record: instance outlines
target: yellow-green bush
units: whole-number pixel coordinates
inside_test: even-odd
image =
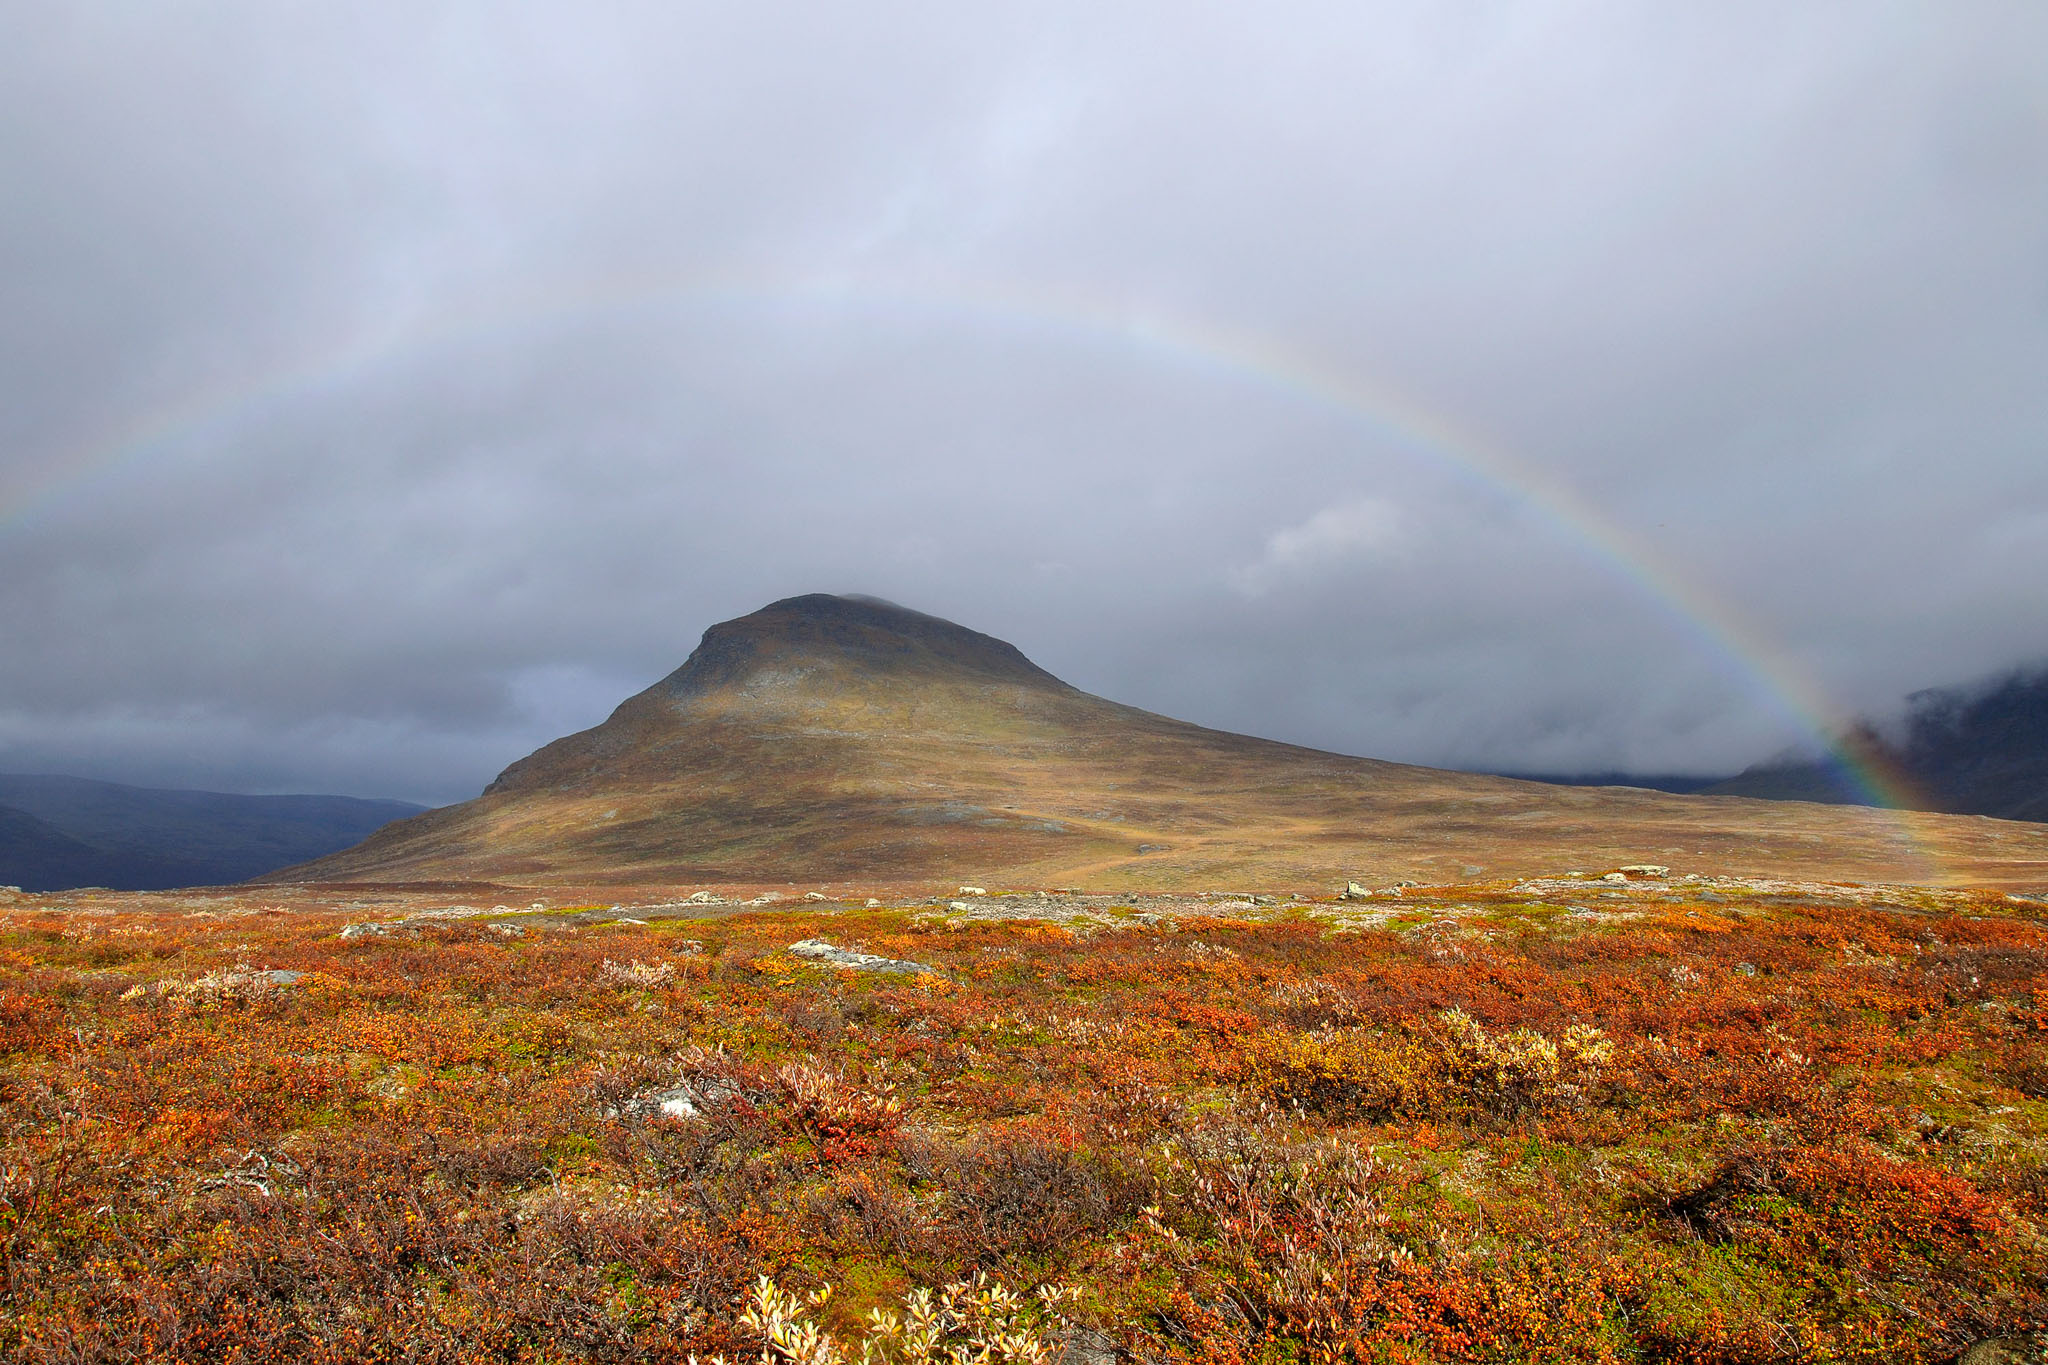
[[[1446,1079],[1466,1100],[1480,1108],[1505,1114],[1534,1109],[1570,1108],[1582,1098],[1583,1088],[1613,1055],[1612,1044],[1600,1030],[1575,1023],[1554,1039],[1527,1027],[1494,1034],[1459,1009],[1438,1016],[1443,1032]]]
[[[1274,1100],[1323,1116],[1377,1120],[1430,1117],[1458,1104],[1497,1114],[1572,1108],[1612,1053],[1612,1043],[1597,1029],[1575,1024],[1554,1038],[1527,1027],[1493,1033],[1460,1010],[1441,1013],[1432,1025],[1413,1034],[1391,1035],[1363,1028],[1329,1028],[1303,1033],[1267,1030],[1248,1045],[1247,1067],[1255,1084]]]
[[[1440,1110],[1444,1098],[1442,1057],[1423,1041],[1357,1028],[1298,1033],[1270,1030],[1259,1035],[1249,1046],[1248,1067],[1255,1084],[1275,1100],[1327,1117],[1362,1118],[1425,1117]]]

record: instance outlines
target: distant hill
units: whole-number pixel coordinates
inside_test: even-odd
[[[1915,808],[2048,823],[2048,669],[2015,672],[1972,686],[1921,691],[1908,697],[1904,725],[1883,728],[1868,722],[1857,724],[1842,741],[1851,755],[1901,777]],[[1867,802],[1868,794],[1848,781],[1836,765],[1782,756],[1707,789],[1717,794],[1842,803]]]
[[[0,883],[30,890],[58,890],[90,885],[130,891],[233,883],[348,847],[388,822],[419,814],[425,808],[406,802],[309,795],[255,796],[144,788],[58,775],[0,774]]]
[[[0,884],[15,885],[31,891],[122,884],[124,889],[142,889],[126,885],[130,882],[147,882],[155,886],[189,885],[197,870],[166,860],[150,860],[138,855],[112,854],[76,839],[53,826],[13,807],[0,806]]]
[[[918,884],[1194,888],[1342,886],[1343,880],[1468,879],[1655,862],[1686,870],[1902,881],[1944,875],[1987,881],[2040,876],[2048,864],[2048,830],[2016,836],[1959,822],[1862,810],[1672,795],[1636,788],[1549,785],[1337,755],[1191,725],[1083,693],[1040,669],[1010,644],[950,622],[873,599],[809,594],[712,627],[682,668],[622,704],[603,725],[563,738],[510,766],[479,798],[385,827],[359,846],[265,878],[270,881],[492,881],[586,887],[635,884]],[[1200,659],[1161,659],[1160,667],[1200,667]]]
[[[1722,777],[1681,774],[1649,774],[1612,771],[1597,773],[1565,774],[1521,772],[1503,772],[1496,775],[1527,781],[1578,787],[1629,787],[1654,790],[1677,794],[1696,794],[1714,787],[1728,779]]]

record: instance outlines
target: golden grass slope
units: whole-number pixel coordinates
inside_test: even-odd
[[[1734,798],[1685,797],[1631,788],[1567,788],[1341,756],[1186,724],[1080,692],[1037,668],[1012,646],[950,623],[868,599],[808,595],[714,627],[681,670],[624,703],[605,724],[555,742],[510,768],[478,799],[391,825],[356,848],[277,875],[271,880],[380,881],[491,880],[541,885],[727,881],[925,884],[959,878],[1010,885],[1183,888],[1325,886],[1347,880],[1499,878],[1644,861],[1715,873],[1868,882],[1964,883],[2021,888],[2048,885],[2048,827],[1997,820]]]

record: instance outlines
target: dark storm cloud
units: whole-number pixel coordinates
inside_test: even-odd
[[[220,786],[324,788],[449,800],[678,663],[705,625],[797,591],[871,591],[1003,635],[1078,685],[1203,722],[1412,761],[1522,768],[1732,769],[1797,737],[1767,681],[1587,537],[1645,546],[1695,599],[1848,709],[2048,652],[2048,21],[2024,5],[1714,6],[1430,4],[1192,12],[1181,6],[187,6],[15,7],[0,18],[0,765]],[[1474,462],[1354,407],[1436,412],[1501,454]]]

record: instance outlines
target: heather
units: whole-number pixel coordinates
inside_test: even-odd
[[[1994,894],[1666,885],[1603,899],[1493,884],[1347,902],[1150,899],[1062,908],[1043,898],[719,908],[672,919],[584,908],[398,919],[344,939],[352,915],[319,905],[128,898],[107,906],[24,901],[0,911],[1,1352],[21,1361],[666,1361],[759,1356],[764,1292],[849,1344],[918,1295],[1009,1295],[1055,1345],[1083,1328],[1128,1357],[1156,1362],[1948,1360],[1973,1339],[2040,1328],[2048,1273],[2048,929],[2039,906]],[[932,971],[859,972],[788,951],[816,939]]]

